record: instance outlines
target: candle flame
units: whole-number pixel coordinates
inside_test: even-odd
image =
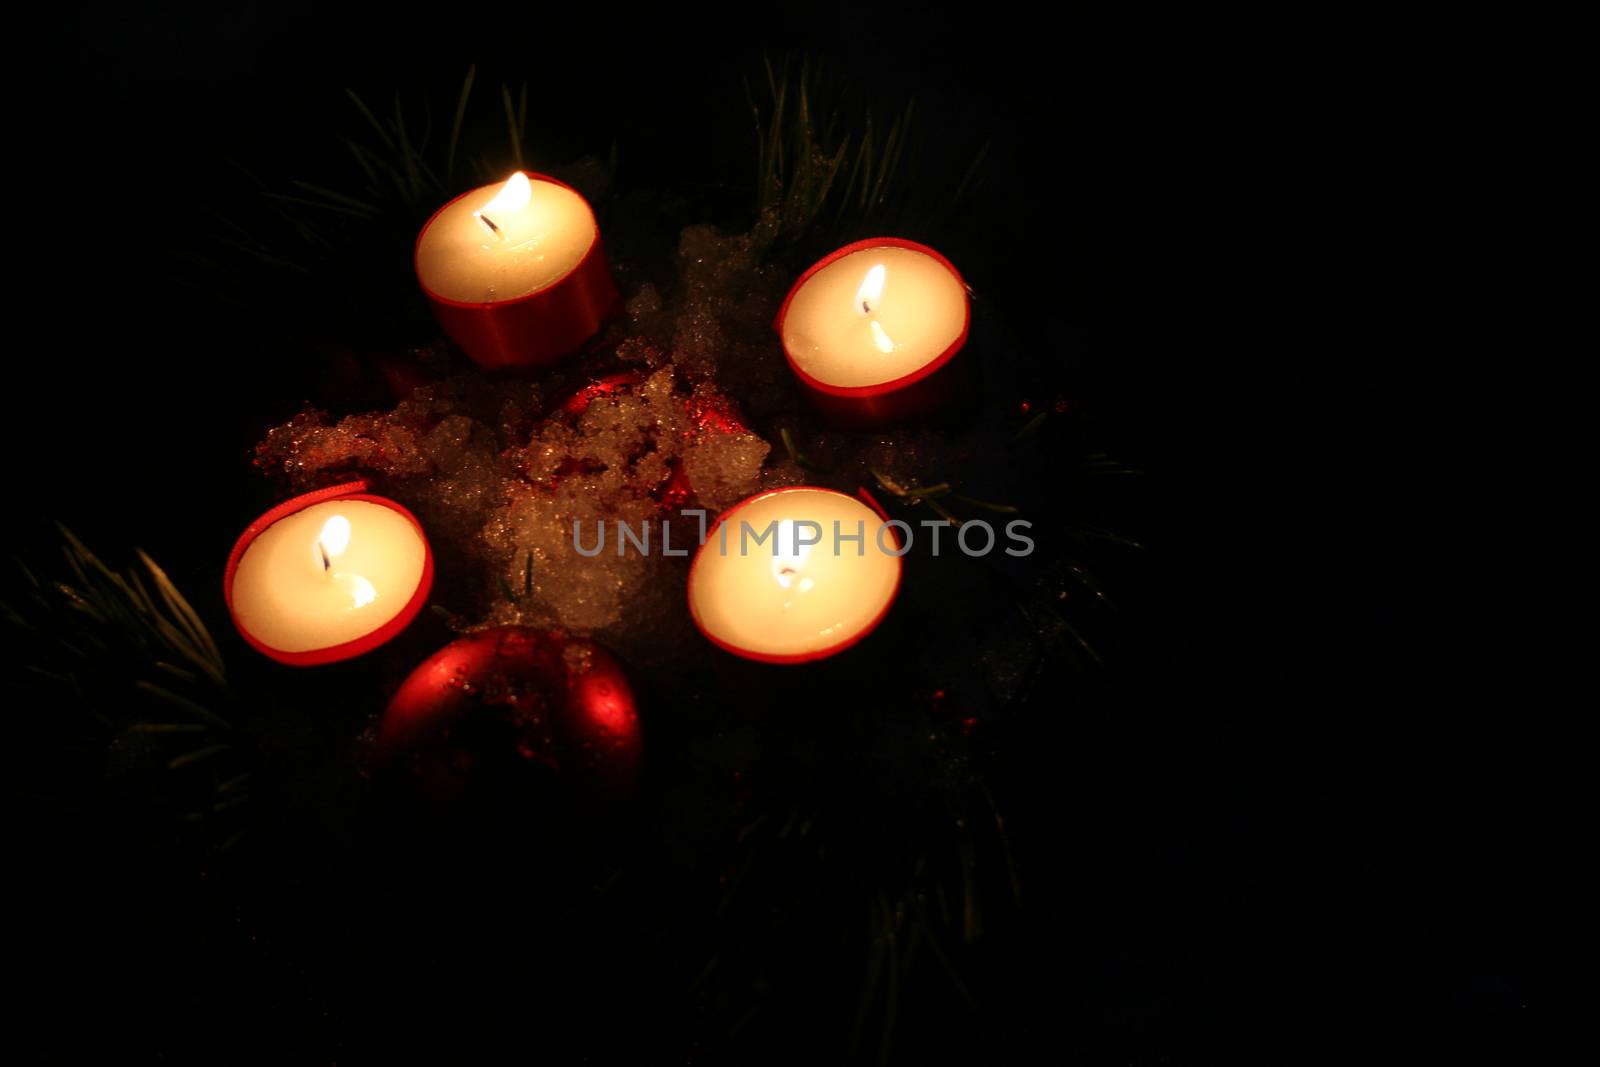
[[[862,314],[871,314],[882,296],[886,275],[886,267],[881,263],[870,268],[856,294],[856,302]]]
[[[341,555],[348,547],[351,535],[351,524],[345,516],[335,514],[324,523],[317,542],[318,551],[325,569],[332,558]]]
[[[518,211],[527,206],[531,199],[531,182],[525,173],[518,171],[509,178],[495,196],[481,209],[480,213],[492,211],[498,214],[504,214]]]
[[[490,233],[502,240],[507,239],[500,226],[490,216],[490,211],[503,218],[507,215],[516,213],[526,207],[531,200],[531,182],[523,172],[517,171],[508,179],[494,197],[473,215]]]
[[[811,578],[802,576],[801,572],[813,545],[809,543],[801,544],[798,539],[798,527],[794,519],[784,519],[779,522],[772,566],[773,577],[783,589],[794,588],[797,584],[800,592],[807,592],[814,584]]]

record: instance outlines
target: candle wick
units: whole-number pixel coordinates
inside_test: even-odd
[[[317,546],[324,566],[325,572],[331,570],[331,561],[329,555],[323,542],[319,540]]]
[[[863,312],[869,314],[871,313],[871,308],[869,303],[867,300],[863,300],[862,303]]]
[[[481,222],[496,236],[502,240],[506,239],[499,226],[493,222],[490,218],[481,212],[474,212],[474,216]]]

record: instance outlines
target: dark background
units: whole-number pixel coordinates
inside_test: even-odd
[[[618,149],[627,188],[677,191],[712,220],[737,223],[753,138],[741,86],[766,52],[810,48],[869,102],[917,96],[938,138],[958,147],[993,142],[985,183],[951,239],[1025,361],[1018,397],[1064,398],[1094,444],[1149,473],[1156,488],[1131,519],[1154,548],[1127,580],[1131,617],[1113,667],[1085,685],[1065,686],[1017,843],[1034,888],[1022,916],[986,950],[981,1014],[955,1025],[908,1010],[904,1027],[949,1035],[921,1056],[1012,1062],[1035,1042],[1095,1062],[1347,1062],[1356,1054],[1414,1062],[1537,1045],[1556,992],[1541,960],[1552,931],[1534,903],[1555,824],[1541,816],[1520,691],[1500,686],[1514,642],[1475,614],[1502,577],[1487,560],[1484,534],[1515,495],[1505,463],[1520,355],[1536,343],[1554,146],[1541,122],[1556,92],[1555,30],[1507,7],[1414,2],[1374,15],[1073,8],[1050,17],[985,9],[972,26],[942,27],[930,12],[797,12],[791,24],[605,10],[525,28],[478,28],[468,11],[425,17],[295,5],[233,5],[196,17],[69,8],[30,17],[11,44],[9,406],[3,425],[10,535],[31,551],[59,516],[108,556],[145,546],[209,612],[222,551],[269,496],[246,462],[263,428],[328,395],[315,318],[292,308],[249,316],[195,296],[158,264],[191,246],[191,190],[213,202],[228,159],[280,181],[335,168],[344,89],[451,88],[471,60],[485,79],[528,79],[539,153],[556,162]],[[431,1003],[430,985],[459,986],[497,954],[492,940],[459,948],[458,972],[409,974],[341,941],[315,890],[262,899],[320,876],[296,869],[218,889],[182,862],[144,857],[98,814],[42,802],[20,806],[21,955],[12,958],[45,1052],[60,1057],[97,1043],[132,1061],[340,1061],[429,1052],[437,1058],[519,1052],[542,1062],[716,1060],[621,995],[611,1037],[593,1047],[560,1026],[557,1003],[527,1005],[525,1030]],[[753,1058],[782,1058],[792,1034],[741,1035]]]

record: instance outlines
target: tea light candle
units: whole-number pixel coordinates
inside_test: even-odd
[[[262,653],[289,665],[306,666],[343,660],[376,648],[401,632],[418,614],[431,588],[433,569],[431,551],[421,527],[411,513],[393,501],[368,494],[365,480],[327,488],[289,500],[263,515],[244,532],[230,555],[224,577],[224,594],[234,623],[245,640]]]
[[[825,488],[795,487],[764,492],[739,503],[719,517],[692,561],[688,583],[689,610],[697,627],[713,644],[742,657],[772,663],[798,663],[825,658],[850,647],[874,629],[886,614],[896,594],[901,576],[900,541],[881,513],[854,497]]]
[[[925,413],[944,401],[953,377],[946,369],[964,345],[970,329],[970,305],[966,285],[952,264],[932,248],[896,238],[875,238],[845,246],[818,262],[801,275],[782,304],[775,323],[791,368],[822,410],[846,421],[879,422]]]
[[[417,276],[441,327],[473,360],[486,369],[548,364],[572,353],[597,332],[620,298],[603,252],[597,223],[590,205],[575,190],[551,178],[518,171],[503,184],[480,187],[449,202],[430,219],[418,236],[413,259]]]

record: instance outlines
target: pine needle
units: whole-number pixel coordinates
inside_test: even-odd
[[[453,188],[456,159],[460,136],[475,78],[476,68],[474,64],[469,65],[455,109],[446,154],[446,181]]]
[[[203,760],[211,758],[231,748],[231,745],[224,743],[217,743],[189,752],[170,760],[167,764],[168,770],[177,770]]]
[[[148,681],[139,681],[134,684],[137,689],[150,694],[193,716],[221,729],[230,729],[229,722],[194,701]]]

